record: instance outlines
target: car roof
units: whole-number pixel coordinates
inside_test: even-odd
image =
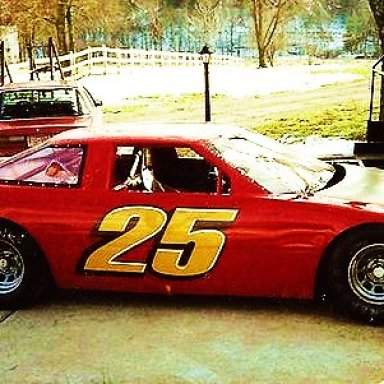
[[[13,91],[22,90],[46,89],[65,88],[69,88],[78,87],[79,85],[75,83],[65,81],[53,80],[51,81],[36,81],[22,82],[10,83],[6,84],[0,88],[0,92],[3,91]]]
[[[238,131],[242,129],[234,125],[227,124],[205,123],[192,123],[183,122],[179,123],[135,123],[107,124],[95,127],[73,129],[65,131],[55,136],[52,140],[56,143],[63,141],[68,142],[68,141],[77,143],[82,142],[96,140],[106,140],[115,139],[123,140],[128,138],[137,140],[144,139],[154,139],[158,141],[193,141],[206,140],[221,136],[225,132],[232,131]]]

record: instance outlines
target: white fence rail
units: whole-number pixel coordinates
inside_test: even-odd
[[[197,53],[190,53],[146,50],[111,48],[103,46],[89,48],[78,52],[65,55],[59,57],[60,64],[65,78],[77,79],[88,76],[114,73],[118,73],[123,67],[136,66],[193,66],[201,64],[201,55]],[[242,59],[232,56],[212,54],[211,63],[214,65],[233,65],[243,63]],[[30,74],[29,63],[24,63],[16,64],[12,66],[19,73]],[[37,68],[41,68],[49,65],[49,58],[35,59]]]

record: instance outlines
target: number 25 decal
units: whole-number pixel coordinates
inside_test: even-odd
[[[233,222],[237,216],[238,210],[234,209],[201,209],[177,208],[167,224],[167,214],[159,208],[143,206],[133,206],[114,209],[104,217],[98,228],[98,232],[123,232],[120,236],[97,249],[88,256],[83,269],[89,272],[103,272],[134,273],[141,274],[145,272],[148,263],[121,261],[117,260],[119,256],[150,239],[164,229],[163,235],[158,244],[152,262],[152,269],[158,273],[164,275],[183,277],[195,276],[203,274],[211,270],[217,261],[225,242],[225,234],[216,227]],[[135,226],[127,228],[134,220]],[[199,229],[194,227],[200,225]]]

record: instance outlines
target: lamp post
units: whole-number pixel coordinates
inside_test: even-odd
[[[211,121],[211,112],[210,99],[209,78],[209,67],[211,56],[212,53],[207,45],[204,45],[201,51],[199,52],[202,58],[203,63],[204,67],[204,71],[205,93],[205,121],[207,122]]]
[[[4,41],[0,41],[0,86],[3,86],[5,81],[5,46]]]

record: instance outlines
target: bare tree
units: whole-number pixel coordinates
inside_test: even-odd
[[[165,0],[127,0],[131,5],[145,14],[146,22],[148,23],[147,28],[153,42],[154,42],[155,48],[162,48],[163,27],[163,23],[162,14],[165,8]]]
[[[109,38],[116,30],[120,31],[124,26],[123,20],[124,6],[123,0],[54,0],[45,7],[44,20],[53,26],[60,54],[76,50],[76,39],[82,32],[97,28],[103,31],[105,38]],[[102,17],[95,18],[95,14],[98,14],[102,9]],[[111,41],[111,45],[115,44]]]
[[[41,22],[45,23],[45,29],[46,33],[40,33],[40,40],[44,39],[45,40],[50,36],[54,37],[58,47],[58,51],[62,54],[66,53],[70,50],[74,50],[74,24],[72,11],[75,3],[78,0],[54,0],[47,3],[42,0],[38,0],[40,3],[38,16],[34,19],[36,24],[36,18],[41,24]]]
[[[252,15],[254,22],[254,28],[255,36],[259,57],[259,67],[262,68],[267,67],[267,58],[270,57],[274,49],[274,41],[275,35],[278,31],[280,26],[292,17],[294,13],[294,9],[298,4],[298,0],[251,0]]]
[[[380,43],[381,50],[381,54],[384,55],[384,4],[383,0],[369,0],[369,4],[374,18],[375,20],[378,32],[378,36]]]
[[[126,23],[128,15],[134,7],[127,0],[88,0],[88,2],[82,4],[82,7],[77,7],[77,24],[82,31],[100,31],[104,44],[111,46],[120,46],[120,38],[127,29]],[[94,15],[98,9],[102,9],[102,17],[95,19]]]
[[[194,28],[199,38],[203,43],[210,44],[213,37],[217,31],[218,27],[220,24],[219,10],[220,10],[222,4],[222,0],[197,0],[194,4],[191,10],[188,15],[188,21],[190,25]]]

